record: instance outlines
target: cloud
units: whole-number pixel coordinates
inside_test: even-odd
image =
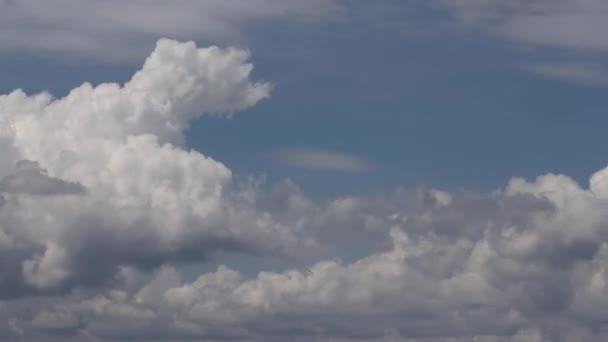
[[[80,194],[84,193],[86,189],[78,183],[70,182],[48,176],[45,170],[41,168],[37,162],[25,160],[21,160],[17,162],[17,171],[7,176],[0,180],[0,192],[12,194],[18,194],[41,195],[45,196],[67,194]]]
[[[0,339],[38,341],[138,340],[361,341],[606,341],[605,314],[608,307],[608,167],[595,173],[586,189],[565,175],[546,174],[532,181],[514,177],[503,189],[484,194],[463,191],[451,192],[425,188],[401,189],[383,195],[342,197],[321,201],[310,198],[292,181],[279,182],[267,190],[254,181],[239,183],[225,165],[185,146],[183,133],[190,121],[203,115],[231,115],[269,97],[270,85],[252,80],[248,53],[239,49],[207,48],[166,39],[159,42],[140,70],[126,84],[83,84],[61,99],[45,93],[30,96],[19,90],[0,96],[0,178],[4,187],[0,212]],[[262,272],[250,277],[225,265],[189,280],[180,273],[181,264],[206,262],[219,251],[286,258],[305,257],[312,259],[309,267]],[[340,260],[340,256],[357,242],[367,244],[356,260]],[[321,151],[320,164],[354,160]],[[70,195],[77,184],[87,191]]]
[[[449,193],[431,189],[402,190],[380,197],[342,199],[323,210],[351,215],[364,208],[377,218],[376,234],[387,237],[390,245],[350,263],[328,258],[305,269],[294,269],[281,272],[262,272],[251,279],[224,265],[191,281],[183,281],[177,269],[167,265],[150,275],[129,267],[121,268],[116,285],[106,290],[77,292],[36,302],[24,298],[10,302],[0,309],[2,321],[13,322],[13,332],[5,329],[7,336],[16,336],[21,330],[24,337],[50,333],[55,329],[66,329],[77,340],[79,335],[111,340],[156,338],[163,340],[187,339],[275,341],[289,340],[350,341],[603,341],[606,337],[603,327],[608,295],[606,264],[608,260],[608,243],[605,179],[606,168],[595,175],[590,189],[583,189],[567,176],[548,174],[531,181],[515,178],[502,190],[491,194]],[[300,204],[292,207],[304,208],[302,195],[288,182],[275,191],[300,197]]]
[[[539,75],[549,79],[559,80],[582,84],[585,85],[598,86],[608,83],[608,74],[604,69],[597,65],[584,64],[578,63],[540,63],[536,64],[533,64],[528,67],[529,70]]]
[[[372,167],[372,163],[369,161],[354,155],[338,152],[312,148],[281,148],[276,151],[276,156],[282,161],[292,166],[316,170],[351,172],[362,172],[369,171]]]
[[[9,53],[31,52],[45,55],[54,54],[118,61],[131,60],[142,57],[153,42],[160,37],[187,38],[197,37],[211,41],[234,39],[243,32],[241,28],[254,22],[285,19],[293,20],[332,20],[344,11],[335,0],[237,0],[233,1],[211,0],[177,0],[169,2],[157,0],[112,1],[90,0],[55,0],[42,3],[33,0],[17,1],[5,0],[0,2],[0,52]]]
[[[4,265],[0,269],[0,294],[8,298],[39,292],[67,291],[81,285],[96,286],[110,281],[121,265],[152,269],[166,262],[203,262],[216,251],[235,250],[251,254],[294,255],[313,247],[314,242],[296,238],[297,232],[281,225],[257,210],[254,204],[241,195],[249,189],[239,187],[233,182],[231,171],[219,162],[183,147],[183,133],[189,121],[202,115],[227,115],[250,107],[269,96],[270,84],[250,81],[251,68],[246,51],[230,48],[197,48],[194,43],[162,39],[140,69],[123,85],[108,83],[93,86],[86,83],[72,90],[66,97],[57,99],[46,93],[28,95],[19,89],[0,97],[0,117],[6,125],[0,136],[0,158],[8,165],[17,165],[17,170],[0,169],[0,189],[4,193],[0,216],[0,258]],[[48,196],[62,194],[79,194],[79,196]]]
[[[444,341],[553,341],[564,336],[569,340],[602,341],[601,321],[607,305],[605,265],[608,256],[606,222],[606,168],[592,176],[590,189],[584,189],[566,176],[548,174],[531,182],[517,178],[512,179],[504,190],[490,194],[460,192],[450,193],[432,189],[397,190],[384,196],[339,198],[327,204],[316,203],[309,199],[291,182],[280,183],[269,195],[265,209],[278,220],[313,228],[336,230],[343,237],[351,236],[363,225],[369,237],[386,236],[390,244],[386,249],[371,253],[352,263],[344,263],[335,258],[318,262],[305,269],[260,273],[252,279],[224,266],[186,283],[173,266],[165,266],[150,274],[129,266],[120,267],[114,284],[107,289],[92,289],[51,297],[43,301],[25,297],[7,302],[0,312],[3,321],[14,323],[12,329],[5,328],[6,336],[16,336],[19,330],[24,336],[51,336],[58,330],[78,341],[93,337],[112,340],[157,338],[163,340],[185,339],[279,341],[288,338],[293,340]],[[65,256],[49,245],[47,251],[31,263],[35,265],[62,263]],[[31,281],[52,283],[60,269],[49,273],[32,272]]]
[[[547,0],[519,0],[511,1],[489,0],[440,0],[439,3],[449,10],[462,22],[469,26],[481,28],[504,36],[515,41],[531,44],[577,50],[597,50],[602,51],[608,49],[608,37],[602,33],[608,30],[608,3],[600,0],[563,0],[559,1]]]

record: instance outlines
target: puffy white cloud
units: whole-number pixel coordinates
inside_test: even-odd
[[[291,181],[279,182],[267,194],[251,183],[241,188],[225,165],[183,146],[183,133],[190,121],[202,115],[227,115],[249,107],[269,96],[269,84],[251,82],[247,53],[237,49],[197,48],[194,44],[161,40],[140,71],[126,84],[82,85],[60,100],[48,94],[28,95],[18,90],[0,97],[0,158],[0,185],[0,339],[52,341],[182,339],[212,340],[295,341],[606,341],[605,313],[608,308],[608,176],[608,167],[592,176],[587,190],[565,175],[547,174],[530,181],[514,177],[504,189],[490,194],[450,193],[432,189],[396,190],[390,194],[367,197],[343,197],[323,202],[310,199]],[[259,273],[251,278],[223,265],[188,282],[180,275],[179,262],[202,262],[219,250],[255,254],[292,256],[312,251],[341,255],[359,240],[368,242],[364,255],[352,261],[325,255],[308,268]]]
[[[590,182],[590,191],[597,197],[601,199],[608,199],[608,167],[597,172],[591,177]]]
[[[277,255],[293,254],[315,245],[313,241],[303,242],[297,239],[292,231],[256,209],[254,204],[240,196],[229,170],[222,164],[195,151],[185,150],[183,132],[191,120],[201,115],[228,115],[251,106],[269,96],[270,86],[266,83],[254,83],[249,79],[252,68],[246,51],[213,47],[201,49],[191,42],[184,43],[163,39],[133,78],[124,84],[81,85],[64,98],[56,99],[46,93],[29,96],[19,89],[0,97],[0,118],[4,124],[0,141],[2,163],[0,187],[3,202],[0,212],[1,252],[9,266],[1,269],[0,286],[6,296],[29,290],[67,289],[80,284],[96,284],[109,280],[122,263],[152,268],[170,260],[202,260],[214,250],[236,250]]]

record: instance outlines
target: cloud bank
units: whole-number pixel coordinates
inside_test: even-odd
[[[408,190],[399,188],[389,194],[364,197],[342,197],[322,202],[311,199],[291,181],[280,182],[267,192],[254,184],[239,184],[227,166],[185,146],[183,133],[190,121],[204,115],[227,115],[249,108],[270,95],[270,85],[249,79],[252,69],[247,52],[236,49],[208,48],[162,39],[134,77],[124,84],[81,85],[59,100],[46,93],[29,95],[19,90],[0,96],[0,285],[0,339],[38,341],[140,340],[347,341],[605,341],[608,304],[608,168],[593,174],[588,190],[564,175],[547,174],[532,181],[516,178],[494,193],[447,192],[424,188]],[[289,258],[306,256],[318,259],[306,269],[261,272],[252,278],[223,265],[190,281],[181,275],[181,264],[206,262],[219,251]],[[361,240],[372,243],[365,255],[352,262],[340,260],[340,251]]]

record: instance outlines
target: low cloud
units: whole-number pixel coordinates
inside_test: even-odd
[[[608,280],[605,266],[608,259],[608,241],[605,179],[606,169],[592,176],[591,189],[583,189],[567,176],[547,174],[531,182],[514,177],[504,189],[491,194],[454,193],[422,188],[412,190],[396,189],[394,193],[378,197],[337,198],[328,205],[315,204],[289,182],[276,189],[277,195],[292,204],[282,209],[294,225],[302,222],[298,218],[319,223],[326,230],[342,229],[343,237],[358,229],[352,222],[376,222],[366,226],[371,236],[388,238],[386,248],[372,252],[350,263],[331,258],[317,262],[306,268],[274,272],[262,272],[251,278],[223,265],[190,281],[184,281],[175,267],[168,265],[149,273],[122,266],[114,284],[107,289],[79,291],[42,300],[23,298],[7,302],[0,310],[1,321],[13,323],[3,330],[6,336],[49,336],[59,329],[77,341],[85,336],[111,340],[156,338],[162,340],[197,339],[211,340],[296,341],[462,341],[604,341],[603,317],[608,304]]]
[[[314,170],[329,171],[354,172],[363,172],[370,171],[373,167],[372,162],[358,156],[350,154],[327,150],[312,148],[299,147],[295,148],[284,148],[278,149],[275,153],[278,159],[287,164],[296,167]]]
[[[4,187],[0,212],[0,339],[36,341],[142,340],[345,341],[499,341],[504,342],[607,341],[605,318],[608,304],[608,167],[593,174],[586,189],[565,175],[545,174],[534,180],[515,178],[494,193],[450,192],[427,188],[397,189],[385,195],[340,197],[323,201],[312,199],[292,181],[279,182],[267,190],[254,182],[239,184],[225,165],[185,146],[183,133],[191,120],[206,115],[225,115],[254,106],[271,94],[268,83],[252,81],[248,52],[237,49],[200,48],[193,44],[161,39],[141,69],[125,84],[82,85],[58,100],[45,93],[30,96],[19,90],[0,96],[0,141],[0,174]],[[202,263],[220,252],[287,259],[306,257],[311,266],[280,271],[264,271],[250,277],[225,265],[189,280],[180,273],[180,265]],[[370,166],[359,158],[315,150],[290,150],[294,161],[325,170],[362,171]],[[355,260],[339,260],[342,253],[361,241],[369,245]],[[86,196],[60,196],[72,192],[75,183],[86,189]]]

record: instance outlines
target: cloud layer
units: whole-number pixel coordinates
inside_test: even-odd
[[[527,43],[571,49],[604,50],[608,49],[608,38],[600,33],[605,32],[608,27],[608,4],[601,0],[519,0],[511,1],[489,0],[439,0],[443,5],[452,10],[455,15],[466,24],[484,28],[501,34],[508,38]]]
[[[59,100],[45,93],[30,96],[19,90],[0,96],[0,283],[0,339],[37,341],[142,340],[350,341],[605,341],[608,298],[608,167],[592,176],[587,190],[566,176],[549,174],[530,181],[514,177],[505,188],[490,194],[399,188],[390,194],[314,201],[289,180],[276,184],[268,191],[251,182],[239,183],[225,165],[185,146],[183,133],[190,121],[204,115],[227,115],[249,108],[270,95],[270,85],[250,80],[252,68],[246,51],[208,47],[162,39],[136,74],[126,84],[83,84]],[[181,275],[180,265],[205,262],[219,251],[282,258],[306,257],[318,259],[307,268],[261,273],[251,278],[223,265],[190,281]],[[364,255],[353,261],[340,261],[340,255],[361,241],[367,243]]]
[[[606,264],[608,260],[606,194],[599,185],[606,170],[593,176],[594,185],[586,191],[565,176],[545,175],[532,182],[514,178],[503,191],[485,195],[462,192],[450,193],[421,188],[413,191],[399,190],[382,197],[336,199],[325,206],[305,205],[282,209],[292,215],[292,224],[297,224],[296,216],[319,223],[326,229],[340,229],[353,234],[363,222],[369,236],[388,236],[388,246],[351,263],[330,259],[313,264],[308,269],[261,273],[250,279],[224,265],[191,281],[184,281],[175,267],[165,266],[150,274],[128,266],[121,267],[114,285],[101,290],[83,289],[64,295],[6,301],[0,313],[4,319],[6,336],[59,336],[82,340],[92,337],[107,339],[184,339],[278,341],[288,339],[298,341],[541,341],[604,341],[604,313],[608,306]],[[289,203],[308,201],[297,190],[287,184]]]
[[[158,37],[188,38],[197,37],[213,41],[220,39],[234,39],[242,32],[239,28],[256,20],[290,19],[299,18],[305,20],[312,20],[334,18],[344,10],[333,0],[236,0],[227,2],[220,0],[177,0],[169,2],[156,0],[137,0],[126,3],[122,1],[78,0],[55,0],[42,3],[30,0],[20,1],[2,0],[0,4],[0,52],[18,52],[25,51],[37,53],[66,55],[120,61],[140,58]]]
[[[604,34],[608,29],[608,2],[601,0],[515,0],[511,1],[491,0],[437,0],[439,5],[455,18],[457,22],[467,28],[502,37],[510,41],[526,45],[548,48],[552,57],[564,52],[569,61],[548,61],[530,66],[526,69],[546,78],[561,80],[586,85],[601,86],[606,84],[607,73],[604,65],[598,63],[592,58],[605,54],[608,49],[608,37]]]

